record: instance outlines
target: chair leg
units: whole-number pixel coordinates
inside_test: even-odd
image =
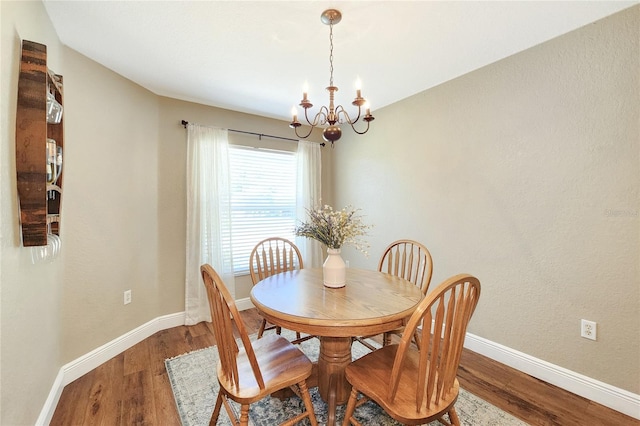
[[[241,407],[240,426],[248,426],[248,422],[249,418],[248,414],[249,412],[249,404],[242,404]]]
[[[309,391],[306,384],[306,381],[301,381],[298,385],[300,393],[304,403],[310,421],[312,426],[317,426],[317,422],[314,410]]]
[[[459,426],[461,425],[454,406],[447,413],[449,420],[449,422],[446,421],[443,416],[437,419],[437,421],[441,424],[445,426]]]
[[[352,417],[354,412],[357,400],[357,396],[358,392],[356,388],[353,386],[350,395],[344,415],[344,418],[342,426],[350,426],[351,424],[350,418]]]
[[[262,323],[261,324],[258,333],[258,337],[256,338],[260,339],[262,336],[265,330],[266,326],[266,319],[262,319]]]
[[[308,335],[307,336],[301,337],[291,341],[291,343],[296,345],[308,340],[318,336]]]
[[[222,392],[219,392],[216,401],[214,409],[212,416],[210,420],[210,426],[215,426],[217,422],[221,408],[222,404]]]
[[[357,341],[358,342],[369,349],[370,351],[374,351],[378,349],[377,348],[373,346],[366,341],[366,337],[353,337],[352,339],[352,343],[353,342]]]
[[[460,426],[460,421],[456,411],[454,407],[452,407],[450,411],[448,413],[451,424],[456,426]]]
[[[415,343],[418,350],[420,350],[421,344],[421,340],[419,335],[417,331],[415,331],[414,334],[413,339],[414,337],[414,343]]]
[[[391,333],[385,332],[383,335],[383,346],[388,346],[391,342]]]

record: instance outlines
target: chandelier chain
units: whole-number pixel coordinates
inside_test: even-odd
[[[322,13],[321,18],[322,23],[330,26],[329,37],[330,46],[329,57],[329,66],[330,76],[329,85],[326,89],[329,93],[329,103],[320,107],[319,111],[310,119],[308,110],[314,106],[308,98],[306,88],[303,92],[303,98],[299,105],[304,109],[304,116],[306,123],[310,128],[306,134],[302,135],[298,133],[298,128],[304,125],[298,120],[296,106],[292,108],[293,121],[288,125],[294,129],[296,136],[303,139],[309,137],[316,126],[326,126],[322,132],[323,139],[331,142],[332,146],[334,142],[340,139],[342,133],[340,126],[347,123],[354,132],[361,135],[366,133],[369,129],[370,123],[374,118],[370,111],[369,105],[366,99],[362,97],[359,80],[356,84],[356,98],[350,103],[357,108],[357,116],[351,117],[342,105],[334,106],[335,94],[339,88],[334,86],[333,41],[333,25],[341,21],[342,16],[339,10],[333,9],[327,9]],[[366,127],[360,130],[355,127],[361,117]],[[366,112],[362,116],[363,108]]]
[[[330,86],[333,86],[333,34],[333,19],[331,19],[330,24],[330,38],[329,36],[330,42],[330,53],[329,57],[330,65]]]

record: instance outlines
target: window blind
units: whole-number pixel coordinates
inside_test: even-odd
[[[296,156],[294,152],[259,149],[235,145],[231,145],[229,153],[230,163],[232,243],[234,271],[236,275],[245,274],[249,272],[249,257],[252,250],[259,241],[271,237],[280,237],[295,241],[296,209]]]

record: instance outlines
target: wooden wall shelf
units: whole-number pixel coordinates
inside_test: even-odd
[[[61,151],[64,144],[64,133],[63,118],[57,123],[50,123],[47,119],[47,97],[50,92],[59,104],[63,106],[63,78],[47,68],[47,49],[45,45],[23,39],[20,67],[16,116],[16,167],[22,237],[22,242],[25,247],[47,245],[47,236],[49,232],[59,235],[60,214],[62,191],[62,171],[54,184],[47,182],[48,154],[47,139],[55,140],[56,145]]]

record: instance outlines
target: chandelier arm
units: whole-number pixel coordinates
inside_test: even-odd
[[[350,124],[353,128],[353,125],[357,123],[360,118],[361,114],[361,109],[359,105],[358,108],[358,114],[355,120],[352,121],[347,111],[341,106],[343,105],[339,105],[336,109],[336,114],[338,117],[340,113],[341,114],[345,117],[346,121],[341,121],[341,123],[345,123]]]
[[[338,87],[334,86],[334,52],[333,26],[341,21],[342,16],[339,10],[333,9],[326,9],[321,16],[321,21],[325,24],[329,26],[329,86],[325,88],[329,93],[329,102],[328,106],[322,106],[318,112],[313,116],[313,121],[309,117],[309,110],[314,105],[308,100],[307,91],[303,92],[303,99],[299,105],[304,109],[305,120],[311,128],[306,136],[301,136],[298,132],[297,128],[303,126],[299,121],[298,123],[296,109],[292,109],[292,114],[293,118],[289,126],[294,128],[296,135],[300,138],[306,138],[311,135],[314,128],[320,126],[328,126],[321,132],[324,139],[333,143],[340,139],[342,132],[339,126],[345,123],[350,125],[353,131],[361,136],[369,130],[370,124],[375,118],[371,114],[369,105],[364,97],[362,97],[360,88],[356,86],[356,98],[350,103],[358,108],[356,118],[352,119],[342,105],[334,106],[335,94],[338,90]],[[354,127],[362,119],[366,124],[366,128],[360,132]],[[363,106],[365,107],[363,115]]]
[[[298,134],[298,129],[296,126],[294,129],[296,136],[301,139],[305,139],[310,136],[313,130],[316,126],[312,125],[310,128],[309,132],[306,135],[302,136]]]
[[[309,120],[308,113],[308,109],[305,109],[305,118],[308,124],[313,127],[326,124],[326,119],[328,110],[326,106],[322,106],[319,111],[315,114],[313,121]]]
[[[361,135],[365,134],[369,129],[370,122],[368,121],[366,121],[367,125],[366,129],[362,131],[358,131],[354,126],[355,122],[353,123],[349,123],[353,131],[358,134]]]

